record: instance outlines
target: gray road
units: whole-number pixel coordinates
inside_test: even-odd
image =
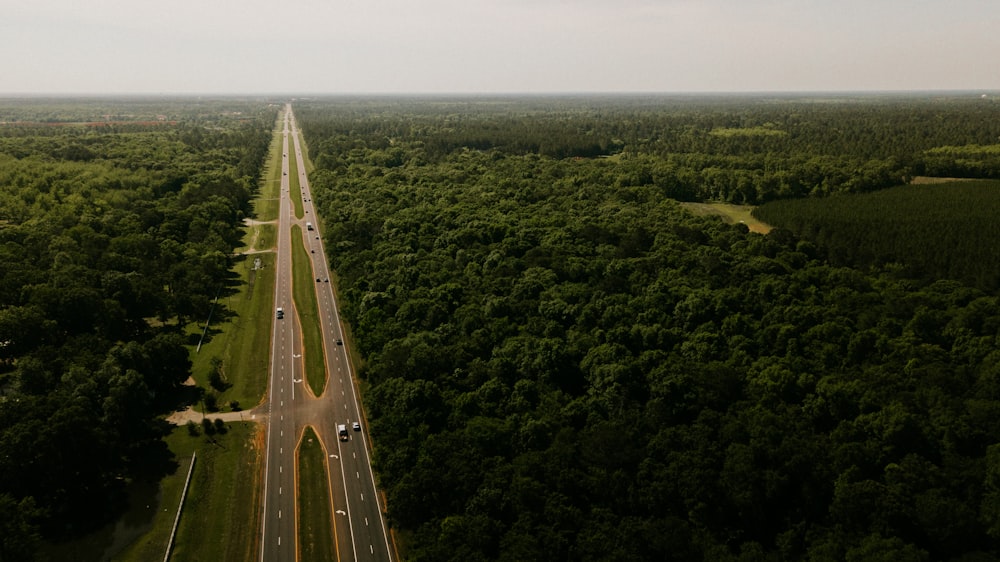
[[[304,428],[308,425],[315,429],[326,449],[330,478],[334,527],[339,560],[392,561],[394,557],[383,513],[384,507],[377,492],[371,467],[367,433],[347,355],[348,342],[344,341],[329,272],[291,107],[286,106],[283,131],[281,196],[277,246],[275,303],[285,311],[285,317],[273,323],[271,372],[267,413],[267,445],[263,502],[261,562],[296,560],[295,499],[295,448]],[[327,385],[319,397],[313,396],[305,382],[302,367],[301,329],[292,299],[291,224],[300,224],[305,246],[311,253],[314,280],[321,279],[316,284],[328,379]],[[291,197],[302,197],[305,214],[301,220],[294,217]],[[289,193],[290,173],[298,173],[301,193]],[[345,442],[338,438],[337,428],[339,424],[347,425],[349,437]],[[298,170],[289,170],[289,149],[295,149]],[[354,431],[351,424],[357,420],[363,431]],[[306,229],[306,221],[314,225],[313,232]]]

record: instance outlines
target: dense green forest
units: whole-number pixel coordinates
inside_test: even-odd
[[[832,263],[863,268],[890,265],[902,268],[908,276],[932,279],[954,279],[992,294],[1000,289],[1000,183],[993,181],[962,181],[933,185],[917,185],[901,186],[872,193],[831,197],[773,201],[755,209],[754,216],[770,224],[791,230],[823,247]]]
[[[828,99],[775,96],[758,98],[633,96],[604,98],[580,96],[567,98],[379,99],[337,99],[338,112],[322,120],[308,120],[303,124],[320,168],[336,171],[348,165],[354,149],[369,149],[368,163],[394,169],[404,163],[434,163],[458,150],[492,151],[507,155],[536,155],[557,158],[613,157],[616,184],[655,187],[666,197],[681,200],[712,200],[756,204],[776,199],[846,192],[865,192],[897,185],[916,175],[996,177],[1000,168],[1000,100],[975,97],[933,98],[914,96],[841,97]]]
[[[950,280],[914,280],[896,268],[856,269],[827,260],[826,248],[779,228],[765,236],[683,211],[676,199],[745,201],[878,190],[920,173],[958,174],[971,169],[966,158],[991,151],[942,149],[992,145],[1000,135],[999,106],[990,100],[897,98],[798,99],[580,98],[559,99],[332,99],[295,105],[317,170],[311,177],[342,299],[366,365],[362,371],[378,476],[408,560],[993,560],[1000,556],[1000,350],[1000,303],[995,295]],[[998,169],[985,166],[975,175],[992,176]]]
[[[173,462],[161,438],[165,431],[162,413],[176,406],[178,386],[189,376],[190,364],[183,328],[189,320],[204,320],[213,297],[226,290],[232,258],[269,143],[277,109],[262,102],[128,101],[2,100],[0,104],[0,224],[0,560],[32,560],[39,539],[59,540],[83,534],[118,515],[125,500],[123,488],[130,479],[161,477]],[[46,126],[41,121],[90,124]]]

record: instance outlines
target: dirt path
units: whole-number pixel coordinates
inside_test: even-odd
[[[190,421],[197,423],[201,423],[203,418],[208,419],[214,422],[215,419],[220,419],[225,422],[246,421],[254,421],[258,422],[263,421],[263,415],[257,413],[255,408],[250,410],[235,412],[220,412],[203,414],[189,407],[184,410],[178,411],[167,418],[167,421],[175,425],[183,425]]]

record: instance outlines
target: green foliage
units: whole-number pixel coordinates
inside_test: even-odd
[[[801,143],[792,160],[815,166],[815,181],[847,192],[882,184],[860,182],[852,166],[877,158],[871,169],[898,173],[896,139],[937,109],[918,103],[828,106],[788,103],[785,118],[757,105],[734,115],[731,106],[610,107],[601,119],[581,100],[553,106],[536,120],[516,102],[497,112],[476,104],[338,101],[296,109],[318,167],[310,182],[328,232],[330,260],[338,272],[341,307],[365,361],[364,378],[376,469],[387,496],[390,521],[406,535],[409,560],[705,559],[710,560],[974,559],[999,557],[991,448],[1000,440],[993,418],[997,412],[997,298],[954,282],[924,283],[897,274],[870,273],[826,261],[818,247],[781,228],[766,236],[686,213],[671,196],[708,192],[709,167],[692,164],[692,177],[652,149],[696,141],[720,154],[725,148],[780,166],[789,163],[765,143]],[[617,158],[564,159],[499,143],[487,148],[461,144],[492,126],[495,139],[516,139],[529,123],[553,135],[611,131],[626,142]],[[905,140],[905,149],[965,136],[980,106],[940,109],[956,126]],[[714,127],[754,127],[769,122],[789,132],[788,136],[712,137]],[[835,146],[806,143],[829,137],[833,122],[855,135]],[[884,135],[870,123],[904,123]],[[678,186],[656,178],[687,177]]]
[[[230,261],[268,145],[276,111],[261,103],[222,105],[214,102],[193,110],[189,102],[109,102],[99,104],[28,100],[0,103],[0,182],[0,386],[0,496],[24,507],[23,536],[10,538],[10,544],[33,544],[35,527],[47,541],[71,538],[103,524],[123,509],[125,483],[137,478],[155,478],[170,467],[162,452],[163,423],[156,418],[176,407],[179,388],[191,372],[183,327],[189,318],[205,319],[211,299],[228,288]]]
[[[778,201],[756,208],[754,215],[769,224],[788,229],[822,246],[834,263],[864,268],[892,263],[903,264],[909,275],[935,279],[953,279],[992,293],[1000,289],[1000,221],[1000,183],[978,181],[899,187],[869,194],[813,199]]]

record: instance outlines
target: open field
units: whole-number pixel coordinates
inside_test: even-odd
[[[293,283],[293,295],[302,330],[304,363],[307,382],[314,395],[319,396],[326,383],[326,375],[323,343],[320,331],[320,323],[314,273],[311,267],[311,262],[304,246],[301,228],[296,225],[292,227]]]
[[[297,460],[298,511],[297,515],[299,550],[299,560],[303,562],[334,560],[336,551],[334,540],[329,483],[329,477],[327,473],[326,452],[312,428],[307,426],[300,441]]]
[[[743,205],[738,205],[723,203],[704,203],[682,202],[680,205],[694,214],[703,216],[712,215],[721,217],[724,221],[731,224],[740,223],[746,224],[750,231],[763,234],[767,234],[773,227],[753,217],[751,214],[755,206]]]

